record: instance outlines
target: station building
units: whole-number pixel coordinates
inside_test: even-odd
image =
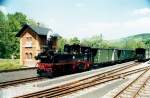
[[[42,46],[43,48],[46,44],[47,35],[49,32],[53,32],[52,31],[51,29],[39,26],[32,26],[27,24],[26,23],[16,35],[16,37],[19,37],[20,39],[20,64],[31,67],[35,66],[37,62],[34,57],[40,52],[42,51]]]

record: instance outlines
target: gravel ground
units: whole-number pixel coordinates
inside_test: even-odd
[[[112,96],[114,96],[128,85],[139,76],[143,73],[141,72],[142,73],[137,74],[139,73],[133,75],[129,77],[129,81],[126,82],[118,86],[114,89],[109,92],[102,97],[103,98],[112,98]],[[141,82],[139,83],[138,81],[139,87],[142,81],[143,83],[144,79],[145,78],[147,78],[150,74],[148,71],[144,76],[141,77],[144,77],[144,78],[142,78],[143,80],[140,79]],[[149,98],[149,96],[145,97],[141,97],[143,96],[139,97],[135,97],[138,98]],[[125,92],[127,93],[126,96],[122,97],[124,98],[128,96],[128,98],[129,98],[128,93],[130,92]],[[135,85],[136,83],[131,86],[135,87]],[[144,89],[143,91],[140,92],[143,93],[144,93]],[[145,87],[146,89],[146,84]],[[137,84],[136,86],[138,86]],[[144,71],[143,70],[143,72],[144,72]],[[133,92],[134,94],[134,91]],[[139,94],[140,96],[140,93]],[[130,97],[131,97],[131,96],[130,95]]]
[[[34,77],[38,74],[36,74],[36,69],[31,69],[27,70],[23,70],[10,72],[7,72],[3,73],[5,72],[0,73],[0,82],[12,81],[13,80],[22,79],[27,78]]]
[[[139,74],[140,73],[133,75],[129,76],[124,79],[120,79],[116,80],[103,84],[102,84],[98,86],[96,86],[92,88],[90,88],[85,91],[84,90],[73,95],[74,94],[63,97],[64,98],[104,98],[102,97],[108,94],[108,92],[110,92],[115,89],[119,86],[122,86],[120,85],[127,83],[131,78],[132,80],[134,75],[134,78],[138,76]],[[109,98],[111,98],[110,96]]]
[[[127,79],[122,79],[118,80],[116,82],[116,80],[110,83],[107,83],[103,85],[95,87],[95,89],[94,90],[90,89],[90,91],[85,93],[83,90],[81,93],[77,93],[79,94],[74,96],[73,94],[71,97],[69,96],[63,97],[66,98],[100,98],[106,94],[110,91],[114,89],[118,86],[121,85],[121,84],[126,82],[127,81],[129,80]]]

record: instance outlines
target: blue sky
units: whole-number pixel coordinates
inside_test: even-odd
[[[38,22],[38,21],[50,28],[54,30],[53,31],[58,33],[64,37],[69,38],[75,36],[81,38],[85,38],[90,37],[94,35],[99,35],[100,33],[103,35],[104,39],[117,39],[126,36],[142,33],[149,33],[150,31],[150,0],[0,0],[0,10],[3,10],[6,14],[8,13],[21,12],[27,15],[28,17],[33,19]]]

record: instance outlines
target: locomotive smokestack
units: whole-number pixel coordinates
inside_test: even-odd
[[[51,35],[53,32],[54,31],[50,30],[49,31],[47,34],[47,40],[50,40],[51,36]]]
[[[50,30],[47,35],[47,40],[48,48],[52,50],[56,50],[57,46],[57,41],[60,36],[59,34],[55,33],[51,30]]]

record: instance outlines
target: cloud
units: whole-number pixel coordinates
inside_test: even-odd
[[[143,33],[149,33],[150,31],[149,27],[150,25],[150,17],[141,17],[143,18],[139,18],[134,20],[125,21],[121,22],[91,22],[85,23],[81,25],[77,26],[79,27],[73,27],[75,28],[70,27],[63,31],[62,29],[62,32],[67,32],[64,35],[64,37],[71,37],[76,36],[80,38],[80,39],[90,37],[94,35],[99,35],[101,34],[105,37],[103,38],[109,40],[113,39],[116,39],[132,35]],[[63,33],[62,34],[63,36]]]
[[[8,13],[5,6],[0,5],[0,11],[1,11],[5,14],[7,14]]]
[[[133,15],[139,15],[143,16],[150,15],[150,8],[140,8],[142,9],[137,9],[133,11]]]

